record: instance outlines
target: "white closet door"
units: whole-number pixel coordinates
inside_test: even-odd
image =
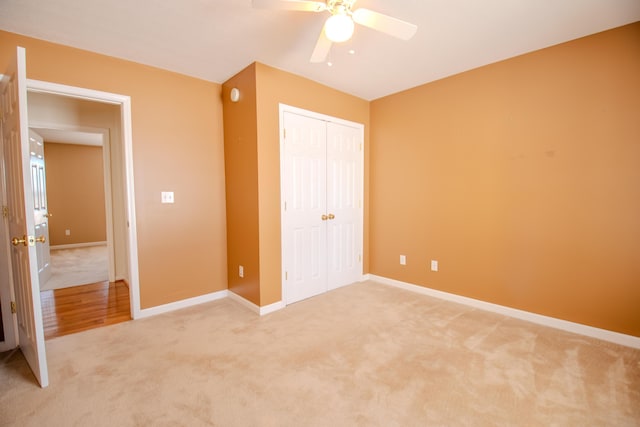
[[[329,122],[327,126],[327,211],[331,218],[327,221],[328,269],[328,288],[332,289],[359,281],[362,273],[361,262],[362,234],[362,151],[361,130],[353,127]]]
[[[281,105],[281,125],[284,130],[281,151],[282,232],[283,282],[283,297],[286,305],[360,280],[362,272],[363,218],[363,126],[300,110],[283,110]]]
[[[286,227],[283,231],[283,263],[286,267],[285,278],[285,302],[289,304],[325,292],[327,288],[327,235],[326,231],[327,221],[322,219],[326,212],[326,123],[322,121],[291,113],[284,112],[283,122],[286,133],[283,150],[282,178],[283,182],[282,188],[285,204],[283,213]]]

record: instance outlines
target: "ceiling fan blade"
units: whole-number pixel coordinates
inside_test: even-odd
[[[370,10],[361,8],[354,11],[352,15],[353,21],[359,24],[398,38],[404,40],[408,40],[413,37],[417,30],[417,26],[402,20]]]
[[[331,48],[332,44],[331,40],[328,39],[325,33],[324,26],[323,28],[317,42],[309,62],[318,63],[323,62],[326,58]]]
[[[252,6],[255,8],[262,8],[286,10],[317,12],[321,12],[326,10],[326,3],[317,1],[297,0],[252,0]]]

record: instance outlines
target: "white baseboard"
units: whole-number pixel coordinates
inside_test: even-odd
[[[211,293],[174,302],[166,304],[145,309],[141,309],[134,319],[144,318],[185,308],[212,301],[218,300],[227,297],[229,293],[227,289]]]
[[[255,304],[241,296],[231,291],[228,292],[228,297],[234,301],[244,306],[260,316],[268,314],[279,310],[285,307],[285,302],[281,301],[265,306],[261,307]]]
[[[81,243],[69,244],[50,246],[51,251],[52,250],[61,249],[69,249],[85,247],[98,246],[106,246],[108,242],[104,241],[100,241],[102,242],[91,242]]]
[[[271,313],[282,309],[286,307],[286,306],[285,302],[281,300],[275,303],[273,303],[269,305],[260,307],[260,311],[259,312],[260,316],[266,315]]]
[[[633,336],[585,325],[551,317],[525,311],[487,302],[428,288],[375,275],[367,275],[369,280],[437,298],[461,304],[515,318],[565,331],[590,337],[637,349],[640,349],[640,338]]]

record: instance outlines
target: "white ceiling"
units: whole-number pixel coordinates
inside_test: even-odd
[[[333,66],[309,63],[309,58],[327,14],[253,9],[249,0],[0,0],[0,28],[5,30],[162,68],[219,83],[223,82],[251,63],[256,61],[306,77],[342,91],[370,100],[504,59],[640,20],[640,0],[358,0],[354,8],[364,7],[418,24],[418,32],[411,41],[402,41],[359,26],[352,40],[342,45],[334,45],[329,56]]]

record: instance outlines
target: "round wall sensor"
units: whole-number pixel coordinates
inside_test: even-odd
[[[232,102],[238,102],[238,101],[240,97],[240,92],[238,88],[232,88],[230,94],[230,98]]]

